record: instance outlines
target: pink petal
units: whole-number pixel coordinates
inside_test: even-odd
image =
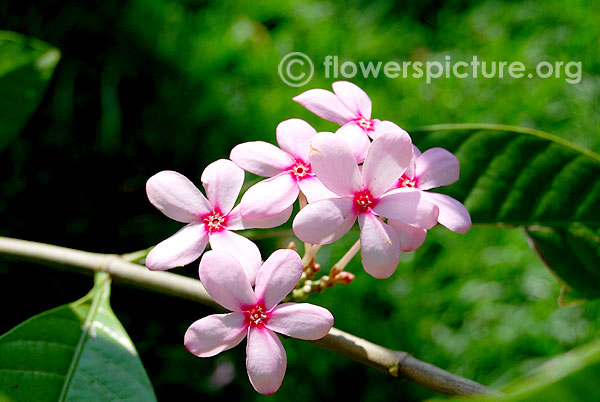
[[[264,327],[259,327],[251,326],[248,332],[246,365],[249,379],[252,385],[256,391],[262,394],[272,394],[278,390],[284,378],[287,364],[287,359],[285,351],[277,335],[270,330]]]
[[[244,171],[230,160],[224,159],[220,159],[207,166],[201,176],[201,180],[206,191],[207,196],[215,209],[219,209],[224,214],[229,213],[233,207],[241,189],[244,181]]]
[[[354,211],[352,197],[328,199],[309,204],[299,211],[293,222],[293,231],[300,240],[313,244],[326,244],[331,243],[339,239],[350,230],[356,220],[356,215]]]
[[[290,119],[280,123],[277,127],[276,132],[277,141],[282,150],[293,156],[294,158],[299,159],[306,163],[309,161],[310,146],[310,142],[313,135],[316,134],[316,130],[308,123],[300,119]]]
[[[239,263],[242,267],[250,283],[254,284],[256,273],[262,262],[262,258],[258,247],[250,240],[240,235],[228,230],[222,230],[218,232],[209,233],[209,241],[212,249],[215,250],[229,253],[235,256]]]
[[[417,158],[415,162],[415,175],[418,180],[418,189],[425,190],[451,184],[458,180],[460,168],[458,159],[450,152],[442,148],[431,148],[426,151]]]
[[[356,114],[361,116],[368,120],[371,120],[372,103],[367,94],[359,87],[351,82],[343,81],[337,81],[332,84],[333,90],[336,94],[348,108]]]
[[[376,278],[381,279],[387,278],[395,272],[401,257],[401,246],[397,235],[393,228],[383,222],[372,213],[364,213],[359,215],[358,219],[361,230],[360,238],[361,246],[361,254],[363,266],[366,272]]]
[[[184,345],[191,353],[199,357],[210,357],[239,344],[247,336],[247,328],[245,315],[242,311],[225,314],[217,314],[208,316],[194,322],[187,330],[184,336]]]
[[[364,160],[371,144],[368,136],[362,128],[353,122],[350,122],[338,129],[335,134],[344,139],[351,149],[353,153],[357,163],[362,163]]]
[[[413,156],[415,159],[419,157],[422,153],[413,143]]]
[[[295,288],[299,281],[303,271],[303,267],[301,259],[297,252],[289,249],[282,249],[274,251],[258,271],[256,278],[255,294],[258,300],[263,302],[266,309],[270,310],[275,306]]]
[[[436,205],[421,195],[425,192],[410,188],[401,188],[389,192],[380,197],[372,210],[380,216],[401,221],[405,223],[417,226],[424,229],[429,229],[437,223],[438,213],[438,209]]]
[[[393,186],[402,175],[410,164],[412,157],[412,143],[410,138],[407,133],[399,129],[393,132],[388,132],[374,140],[369,149],[363,168],[363,179],[364,183],[374,197],[378,197]]]
[[[211,250],[205,253],[200,261],[199,272],[200,280],[209,294],[217,303],[226,308],[233,311],[241,311],[243,308],[256,305],[256,298],[251,286],[250,282],[247,278],[243,268],[235,257],[227,252]]]
[[[311,143],[310,163],[315,174],[327,188],[342,197],[347,196],[351,196],[356,192],[361,190],[362,180],[353,152],[345,141],[341,138],[332,133],[328,133],[323,132],[315,135]]]
[[[299,188],[296,181],[289,172],[282,172],[274,177],[261,181],[249,188],[244,194],[240,202],[240,211],[244,219],[249,220],[259,220],[271,217],[277,215],[286,210],[296,201],[299,193]]]
[[[199,223],[190,223],[173,235],[160,243],[151,250],[148,254],[145,261],[146,266],[151,270],[164,270],[186,265],[196,260],[203,253],[208,241],[208,237],[203,224]]]
[[[396,232],[399,238],[401,246],[402,251],[408,252],[414,250],[418,248],[423,244],[427,234],[427,230],[416,227],[397,220],[389,219],[387,224],[392,227]]]
[[[299,103],[313,113],[329,121],[342,125],[356,118],[360,118],[361,116],[352,111],[333,93],[329,91],[321,89],[311,89],[293,98],[293,100]]]
[[[263,229],[266,228],[272,228],[280,226],[289,220],[293,210],[293,205],[289,207],[285,210],[278,214],[267,218],[253,221],[247,220],[243,218],[240,212],[240,206],[238,205],[227,215],[227,229],[235,231],[240,230],[259,228]]]
[[[407,169],[404,174],[408,177],[412,179],[415,177],[415,162],[417,158],[421,155],[421,153],[417,147],[413,144],[413,156],[410,163],[409,162],[409,166]]]
[[[438,222],[454,232],[463,234],[468,232],[472,225],[470,214],[463,204],[453,198],[443,194],[427,192],[423,192],[425,198],[438,206],[439,210]]]
[[[151,203],[164,214],[170,218],[180,222],[187,223],[195,221],[199,216],[207,214],[213,209],[210,203],[192,182],[184,176],[174,171],[161,171],[153,176],[147,181],[146,188],[147,195]]]
[[[258,176],[271,177],[278,174],[295,164],[295,160],[291,155],[272,144],[260,141],[242,143],[233,148],[230,154],[230,159],[243,169]]]
[[[305,340],[314,340],[322,338],[329,332],[332,327],[334,322],[334,318],[328,310],[322,307],[307,303],[284,303],[274,308],[270,314],[267,323],[264,325],[271,330],[292,337]]]
[[[312,203],[323,199],[334,198],[339,198],[336,194],[332,192],[326,187],[323,184],[319,179],[314,176],[308,176],[299,181],[298,180],[298,185],[303,194],[305,195],[309,203]]]
[[[400,131],[406,133],[408,136],[408,133],[404,130],[394,123],[390,121],[378,121],[374,127],[374,131],[370,131],[369,134],[373,140],[389,132],[396,132]]]

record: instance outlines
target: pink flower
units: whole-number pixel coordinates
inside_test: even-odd
[[[244,279],[243,270],[236,258],[227,253],[219,251],[209,251],[202,258],[199,270],[200,279],[208,292],[216,302],[232,312],[231,313],[210,315],[193,323],[186,332],[183,343],[190,352],[199,357],[210,357],[237,345],[247,336],[246,363],[249,379],[256,391],[263,394],[272,394],[278,390],[283,380],[287,363],[286,353],[278,337],[275,332],[296,338],[307,340],[314,340],[324,337],[333,326],[333,317],[327,309],[307,303],[286,303],[278,305],[281,300],[292,291],[298,282],[302,273],[302,263],[298,254],[291,250],[276,250],[264,263],[258,271],[254,292],[249,281]]]
[[[460,168],[458,159],[450,152],[441,148],[432,148],[422,153],[415,147],[413,150],[414,156],[409,168],[397,181],[394,188],[412,188],[420,191],[423,198],[435,204],[439,208],[438,222],[452,231],[465,234],[472,226],[470,215],[464,205],[453,198],[443,194],[427,192],[429,189],[452,184],[458,180]],[[423,230],[405,225],[388,222],[395,227],[399,235],[406,239],[406,243],[415,248],[420,246],[424,240],[425,234]]]
[[[335,133],[347,141],[359,164],[365,159],[370,142],[368,136],[372,136],[381,120],[371,119],[372,102],[366,93],[360,88],[354,84],[346,81],[339,81],[332,84],[334,93],[323,89],[310,89],[292,99],[299,103],[318,116],[343,126]]]
[[[316,133],[315,129],[303,120],[297,119],[291,119],[281,122],[278,126],[276,132],[279,148],[269,143],[261,141],[242,143],[233,148],[230,155],[231,160],[243,169],[254,174],[271,178],[260,182],[249,188],[244,194],[240,203],[241,213],[244,218],[251,221],[265,218],[279,214],[291,207],[298,197],[300,190],[306,196],[309,202],[334,196],[315,176],[309,162],[310,140]]]
[[[377,278],[387,278],[396,270],[401,254],[401,249],[398,236],[394,230],[379,217],[393,219],[425,229],[429,228],[436,224],[438,211],[437,207],[423,198],[417,189],[401,189],[387,191],[407,169],[412,157],[412,145],[409,135],[398,127],[396,131],[389,131],[375,139],[370,147],[361,172],[349,147],[342,139],[331,133],[319,133],[313,139],[310,160],[317,177],[338,197],[310,203],[297,214],[293,223],[294,232],[300,240],[315,244],[327,244],[341,238],[353,225],[357,218],[361,229],[360,239],[363,266],[368,273]]]
[[[185,265],[194,261],[202,254],[209,241],[212,249],[229,251],[239,257],[242,265],[249,279],[253,282],[258,268],[261,263],[261,255],[256,245],[244,237],[231,232],[252,227],[275,227],[289,219],[292,209],[285,210],[269,219],[250,223],[243,220],[239,211],[239,207],[233,208],[244,180],[244,172],[230,160],[221,159],[207,166],[201,177],[208,199],[203,195],[193,183],[184,176],[174,171],[162,171],[151,177],[147,182],[146,189],[149,201],[164,214],[172,219],[188,224],[175,234],[154,247],[146,257],[146,266],[152,270],[163,270]]]
[[[379,120],[371,120],[372,102],[366,93],[359,87],[351,82],[343,81],[337,81],[332,84],[334,93],[323,89],[311,89],[293,98],[293,100],[299,103],[315,114],[327,120],[343,126],[349,123],[361,129],[366,133],[373,132]]]

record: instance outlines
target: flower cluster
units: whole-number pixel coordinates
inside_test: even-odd
[[[247,336],[247,368],[251,383],[259,393],[274,393],[281,385],[286,365],[285,352],[275,332],[303,339],[317,339],[326,335],[333,324],[333,317],[326,309],[308,304],[278,303],[296,287],[304,273],[314,275],[315,269],[304,266],[298,254],[291,250],[277,250],[261,265],[262,258],[257,245],[233,231],[252,228],[272,228],[283,224],[290,218],[295,201],[300,197],[300,210],[293,220],[293,232],[315,252],[319,245],[331,243],[345,235],[358,220],[362,263],[366,272],[376,278],[387,278],[395,272],[403,251],[411,251],[422,245],[428,229],[439,223],[458,233],[465,233],[472,227],[469,213],[461,203],[448,196],[426,190],[455,183],[459,176],[459,162],[455,156],[442,148],[432,148],[422,153],[413,145],[409,134],[394,123],[371,118],[372,104],[366,92],[350,82],[333,82],[333,92],[312,88],[293,99],[318,116],[342,126],[334,133],[318,132],[304,120],[292,119],[280,123],[275,131],[278,146],[262,141],[241,143],[232,149],[229,160],[221,159],[207,166],[201,177],[206,197],[185,177],[173,171],[162,171],[147,181],[147,195],[152,204],[169,217],[187,225],[151,250],[145,263],[151,270],[162,270],[189,264],[201,256],[209,242],[212,250],[204,254],[200,263],[200,279],[211,296],[232,313],[209,316],[195,322],[185,334],[185,345],[194,354],[201,357],[212,356],[238,344]],[[244,181],[244,171],[267,178],[250,187],[243,195],[238,206],[234,206]]]

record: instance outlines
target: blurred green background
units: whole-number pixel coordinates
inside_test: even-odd
[[[274,141],[276,124],[291,117],[303,118],[320,131],[336,129],[334,124],[321,120],[290,99],[308,88],[329,88],[332,80],[324,78],[322,62],[327,55],[339,55],[340,61],[443,61],[447,54],[454,60],[521,61],[530,69],[541,61],[582,61],[581,83],[569,85],[564,78],[478,79],[440,78],[427,85],[424,78],[353,78],[372,97],[374,118],[391,120],[407,129],[437,123],[502,123],[538,128],[598,152],[600,148],[600,4],[596,1],[426,1],[403,4],[390,1],[178,1],[146,0],[30,3],[3,0],[0,4],[0,27],[46,41],[63,53],[41,105],[22,133],[0,152],[0,200],[0,234],[99,252],[124,253],[152,246],[182,226],[161,215],[145,198],[145,180],[162,169],[177,170],[198,184],[202,169],[215,159],[226,158],[236,143],[253,140]],[[499,386],[554,355],[595,338],[600,326],[598,301],[561,309],[556,302],[560,286],[529,247],[521,230],[478,226],[463,236],[438,228],[431,231],[423,247],[404,256],[395,276],[382,282],[365,275],[356,257],[349,270],[358,275],[353,285],[337,287],[308,300],[332,309],[337,327],[390,348],[408,351],[421,359],[485,384]],[[160,401],[191,397],[207,400],[261,400],[246,379],[243,345],[210,359],[194,358],[182,345],[183,333],[192,322],[213,310],[163,296],[117,285],[113,287],[112,306],[138,348]],[[317,400],[410,401],[428,398],[433,394],[417,386],[399,381],[301,341],[285,339],[289,367],[283,386],[270,400],[295,401]],[[42,310],[80,298],[93,285],[88,277],[28,264],[0,264],[0,300],[3,307],[0,334]],[[286,87],[276,72],[281,57],[292,51],[305,52],[315,63],[315,77],[303,88]],[[337,244],[323,248],[318,259],[326,268],[338,259],[359,235],[354,231]],[[257,240],[265,257],[292,239],[291,235],[277,240],[264,231]],[[196,277],[197,263],[175,271]],[[234,382],[223,384],[231,373]]]

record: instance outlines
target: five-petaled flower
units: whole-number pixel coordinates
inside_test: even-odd
[[[270,395],[278,390],[283,380],[287,364],[286,354],[281,342],[275,332],[305,340],[313,340],[321,338],[327,334],[333,325],[333,317],[327,309],[307,303],[285,303],[278,305],[286,295],[294,289],[302,274],[302,263],[298,254],[291,250],[276,250],[264,263],[257,272],[255,290],[244,276],[243,270],[236,258],[229,254],[221,251],[208,251],[201,259],[199,271],[200,280],[216,302],[232,312],[225,314],[210,315],[193,323],[186,332],[184,339],[185,346],[193,354],[200,357],[210,357],[237,345],[247,336],[246,363],[249,380],[257,392]]]
[[[310,143],[312,137],[316,134],[316,130],[302,119],[290,119],[280,123],[276,130],[277,141],[280,147],[262,141],[248,142],[240,144],[233,148],[230,155],[231,160],[243,169],[251,173],[261,176],[271,177],[250,187],[244,194],[240,203],[240,212],[244,218],[251,221],[259,219],[264,219],[279,214],[291,207],[298,197],[301,190],[310,202],[334,196],[315,176],[309,163]]]
[[[463,204],[453,198],[443,194],[425,191],[434,188],[452,184],[458,180],[460,168],[458,159],[450,152],[442,148],[432,148],[422,153],[417,148],[413,147],[413,159],[409,167],[398,179],[392,188],[412,188],[418,190],[423,198],[435,204],[439,208],[438,222],[452,231],[464,234],[470,230],[472,223],[469,213]],[[423,243],[427,230],[389,219],[388,223],[394,227],[401,239],[403,250],[408,251],[416,249]]]
[[[336,133],[348,143],[358,163],[362,162],[366,156],[370,143],[368,136],[373,137],[381,121],[377,119],[371,119],[372,103],[369,97],[361,88],[354,84],[346,81],[339,81],[332,84],[334,93],[323,89],[312,89],[304,92],[293,99],[318,116],[342,126]]]
[[[250,223],[244,220],[239,211],[239,207],[233,208],[244,181],[244,171],[229,160],[221,159],[209,164],[202,174],[201,178],[208,200],[192,182],[184,176],[174,171],[163,171],[156,174],[149,179],[146,186],[147,195],[151,203],[167,216],[179,222],[188,223],[182,229],[153,248],[146,257],[146,266],[152,270],[163,270],[185,265],[194,261],[201,255],[209,242],[212,249],[228,251],[237,255],[249,280],[253,282],[261,262],[260,252],[255,243],[231,231],[257,227],[266,228],[278,226],[288,220],[292,210],[291,207],[267,219]]]
[[[377,278],[387,278],[396,270],[401,254],[401,245],[397,233],[387,224],[383,222],[383,218],[392,219],[424,229],[430,228],[437,223],[438,207],[421,196],[420,190],[405,188],[388,191],[404,173],[409,165],[413,155],[411,139],[405,131],[396,126],[396,130],[390,130],[376,138],[370,147],[361,172],[351,150],[344,140],[331,133],[320,133],[314,136],[311,144],[312,148],[310,161],[317,176],[337,197],[310,203],[297,214],[293,223],[294,232],[300,240],[315,244],[327,244],[339,239],[350,230],[357,218],[361,229],[360,240],[363,266],[368,273]]]
[[[385,132],[390,130],[390,126],[397,126],[391,122],[371,119],[372,103],[369,97],[361,88],[354,84],[346,81],[339,81],[332,84],[334,93],[323,89],[312,89],[304,92],[292,99],[317,115],[342,126],[335,133],[348,143],[358,163],[362,163],[366,157],[370,144],[369,137],[375,139]]]

